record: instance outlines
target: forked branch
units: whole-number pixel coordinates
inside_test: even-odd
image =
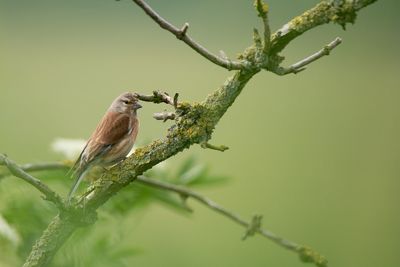
[[[177,93],[172,97],[167,93],[154,90],[152,95],[145,95],[137,93],[135,93],[136,96],[139,100],[147,102],[152,102],[157,104],[159,103],[163,103],[171,105],[175,108],[175,111],[178,107],[178,100],[179,94]],[[161,121],[174,120],[177,116],[175,112],[174,112],[163,111],[163,112],[154,113],[153,116],[156,120],[163,120]]]
[[[183,201],[187,201],[188,198],[192,198],[210,209],[247,229],[243,238],[244,239],[257,233],[258,234],[289,250],[299,254],[302,259],[306,252],[313,254],[312,262],[322,261],[326,261],[324,257],[314,250],[306,246],[300,245],[292,241],[285,239],[269,230],[261,227],[261,216],[257,215],[253,216],[252,220],[248,221],[242,218],[238,215],[222,206],[214,201],[186,187],[151,178],[141,175],[136,178],[136,181],[146,186],[172,192],[177,194],[181,197]],[[59,169],[62,170],[70,167],[68,164],[55,162],[54,163],[38,164],[28,164],[20,168],[26,171],[40,171],[55,170]]]
[[[295,64],[286,69],[280,66],[283,59],[279,54],[291,41],[305,32],[319,25],[331,22],[336,22],[343,26],[349,22],[354,22],[355,17],[358,10],[377,0],[330,0],[323,1],[311,9],[292,20],[274,34],[268,43],[269,29],[265,28],[264,35],[264,46],[260,45],[260,38],[255,33],[255,43],[244,51],[239,61],[232,61],[223,56],[218,56],[211,53],[188,36],[188,23],[179,29],[164,19],[142,0],[132,0],[139,6],[159,25],[173,34],[203,56],[212,62],[229,70],[237,70],[232,76],[227,78],[224,84],[205,98],[201,103],[185,103],[179,104],[169,96],[159,98],[153,94],[149,98],[141,96],[143,101],[150,100],[154,102],[173,104],[176,110],[183,111],[173,126],[169,128],[166,137],[160,140],[156,140],[144,147],[139,148],[128,158],[101,175],[80,198],[72,208],[63,213],[63,217],[56,216],[35,245],[25,263],[24,267],[44,266],[49,263],[57,251],[72,233],[85,222],[92,223],[95,219],[96,210],[123,188],[128,185],[154,166],[195,144],[203,144],[209,141],[216,125],[239,95],[249,80],[260,71],[264,69],[280,74],[295,73],[326,54],[340,43],[339,39],[330,46]],[[311,250],[306,247],[297,248],[303,261],[311,261],[320,266],[324,266],[326,261]],[[43,186],[30,176],[26,176],[24,172],[17,168],[12,168],[16,166],[7,161],[16,176],[20,176],[31,183],[47,196],[53,196],[52,191]],[[248,236],[260,230],[261,221],[257,218],[250,224],[242,222],[244,226],[248,226]],[[59,197],[55,193],[54,202],[60,202]],[[260,12],[268,12],[264,5]],[[207,199],[196,198],[209,204]],[[265,26],[267,16],[263,19]],[[4,157],[0,162],[6,163]],[[178,191],[182,189],[170,188]],[[186,195],[181,190],[180,194]]]

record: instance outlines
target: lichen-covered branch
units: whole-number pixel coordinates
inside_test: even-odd
[[[161,140],[155,140],[150,144],[142,148],[138,148],[132,155],[120,164],[112,168],[104,174],[87,189],[87,193],[83,193],[80,199],[73,203],[71,207],[63,214],[73,222],[64,226],[68,228],[68,233],[72,232],[89,220],[91,222],[97,209],[120,190],[136,179],[137,176],[148,170],[160,162],[165,160],[173,156],[194,144],[199,144],[210,139],[212,131],[219,120],[234,101],[249,80],[256,72],[239,71],[233,77],[229,78],[225,84],[206,99],[205,103],[199,104],[179,103],[177,107],[177,112],[181,114],[177,120],[176,124],[169,129],[166,137]],[[45,231],[46,239],[41,238],[34,246],[24,266],[25,267],[44,266],[43,263],[49,261],[46,259],[41,259],[54,255],[61,245],[56,245],[49,246],[48,242],[53,243],[64,242],[65,232],[58,229],[55,231],[50,227]],[[53,221],[58,222],[57,217]]]
[[[29,256],[23,266],[23,267],[42,266],[48,266],[58,250],[65,242],[76,229],[78,227],[77,223],[72,220],[71,217],[57,215],[50,223],[47,228],[43,233],[39,240],[36,241]]]
[[[195,144],[205,144],[210,139],[214,129],[221,118],[237,98],[248,81],[262,69],[277,72],[283,59],[278,53],[282,51],[288,43],[303,33],[319,25],[330,22],[335,22],[344,25],[348,22],[354,22],[356,11],[376,1],[377,0],[336,0],[324,1],[314,7],[288,23],[273,35],[270,43],[266,43],[268,32],[264,32],[264,46],[257,31],[254,32],[254,44],[245,50],[240,57],[240,61],[231,61],[227,58],[214,55],[198,44],[187,35],[188,25],[184,25],[180,30],[162,18],[142,0],[132,0],[137,4],[157,23],[163,28],[169,31],[212,62],[225,68],[238,70],[219,88],[212,93],[201,103],[178,102],[174,97],[173,103],[175,110],[175,124],[169,128],[165,138],[154,141],[145,147],[139,148],[128,158],[116,166],[107,171],[97,180],[76,200],[64,211],[55,217],[33,248],[24,266],[27,267],[42,266],[46,265],[68,237],[77,228],[94,222],[96,218],[96,210],[124,187],[137,179],[137,177],[157,164],[171,157]],[[325,266],[327,260],[305,247],[300,247],[298,251],[304,261],[311,261],[320,266]],[[296,64],[293,68],[301,68],[324,55],[326,51],[314,55]],[[159,98],[154,93],[151,97],[142,96],[142,101],[161,102],[171,104],[171,98]],[[258,230],[263,235],[270,235],[255,226],[255,222],[249,230],[249,235]],[[261,6],[261,12],[267,12],[265,6]]]
[[[293,40],[304,33],[318,26],[332,22],[341,25],[344,29],[347,23],[354,23],[357,15],[357,11],[377,1],[378,0],[325,0],[305,12],[301,15],[294,18],[283,26],[272,35],[272,41],[270,53],[272,54],[276,54],[280,52]]]
[[[21,168],[13,161],[4,155],[0,153],[0,165],[2,165],[6,166],[11,173],[12,174],[16,177],[20,178],[27,182],[33,186],[42,193],[44,194],[46,200],[53,202],[59,209],[63,210],[64,208],[63,200],[54,190],[50,189],[47,185],[43,183],[38,179],[26,172]]]
[[[259,234],[264,237],[289,250],[298,253],[301,258],[305,258],[305,253],[308,254],[313,255],[312,262],[315,262],[319,259],[323,259],[324,257],[314,250],[306,246],[299,245],[294,242],[281,237],[274,233],[266,229],[261,227],[261,220],[262,216],[255,215],[251,221],[247,221],[231,211],[223,207],[214,201],[188,188],[141,175],[136,177],[136,182],[151,187],[172,192],[180,195],[185,202],[188,198],[192,198],[203,204],[207,207],[224,216],[236,223],[246,228],[246,233],[243,239],[244,239],[255,234]],[[69,168],[71,165],[61,162],[56,162],[52,163],[47,163],[43,164],[39,163],[25,164],[25,171],[38,171],[64,169]],[[65,229],[65,231],[59,234],[66,239],[71,234],[70,229],[73,228],[77,221],[65,216],[61,218],[67,225],[61,227],[61,221],[59,215],[53,220],[51,228],[53,232],[57,229]],[[44,236],[40,242],[45,241],[48,237]],[[47,259],[53,257],[53,255],[47,255]],[[37,258],[37,254],[31,257]],[[89,190],[87,195],[91,193]]]
[[[261,0],[255,0],[254,5],[258,14],[258,16],[262,19],[263,23],[264,31],[264,36],[263,53],[268,54],[270,49],[271,39],[271,33],[269,23],[268,14],[269,10],[269,6]]]

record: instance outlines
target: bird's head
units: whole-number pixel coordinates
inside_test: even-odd
[[[114,111],[122,113],[126,113],[135,112],[142,107],[138,102],[138,100],[135,95],[134,93],[126,92],[121,95],[115,99],[110,108]]]

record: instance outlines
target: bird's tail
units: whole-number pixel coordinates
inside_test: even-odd
[[[68,202],[70,202],[73,196],[80,184],[87,172],[89,168],[85,167],[78,166],[73,172],[73,176],[75,177],[75,181],[74,181],[73,185],[68,194]]]

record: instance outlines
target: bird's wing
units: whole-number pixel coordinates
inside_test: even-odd
[[[126,114],[119,113],[113,112],[108,112],[104,117],[97,128],[95,134],[96,135],[91,137],[97,142],[104,144],[114,144],[120,141],[120,139],[129,133],[131,129],[130,117]]]
[[[94,159],[110,150],[113,145],[117,143],[126,135],[131,131],[131,123],[129,115],[113,112],[107,112],[91,137],[88,143],[87,149],[91,153],[86,153],[86,161],[89,162],[93,161]]]

